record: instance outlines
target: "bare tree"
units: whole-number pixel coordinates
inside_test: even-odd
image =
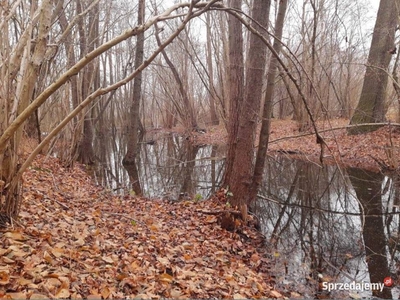
[[[179,108],[180,116],[186,129],[190,131],[197,128],[197,122],[192,101],[191,102],[182,78],[177,69],[175,65],[169,57],[166,51],[164,50],[161,52],[165,61],[169,67],[172,73],[178,87],[179,96],[181,100],[182,105],[178,106]],[[161,44],[160,34],[160,30],[156,24],[155,36],[157,41],[158,46],[162,45]]]
[[[228,185],[233,194],[231,201],[232,204],[241,208],[242,216],[245,220],[247,217],[247,205],[250,200],[251,181],[254,165],[254,146],[260,106],[262,94],[263,78],[266,62],[266,45],[257,35],[251,34],[250,39],[246,77],[245,89],[244,94],[239,88],[240,82],[236,81],[241,77],[233,78],[230,82],[230,86],[232,98],[244,95],[244,101],[242,102],[238,99],[231,104],[233,109],[230,116],[231,121],[237,124],[231,124],[231,130],[229,133],[232,144],[230,144],[230,152],[227,157],[228,166],[232,165],[231,173],[227,173],[225,179],[225,184]],[[260,33],[264,35],[267,27],[269,19],[270,1],[254,1],[252,11],[253,25]],[[230,55],[232,65],[238,63],[237,57]],[[234,31],[230,34],[241,34]],[[236,72],[242,70],[236,68]]]
[[[374,29],[364,80],[363,86],[358,105],[350,123],[352,124],[373,123],[382,122],[385,117],[385,99],[388,80],[388,67],[393,53],[395,53],[394,38],[397,21],[397,17],[399,13],[398,9],[400,4],[399,0],[381,0]],[[360,127],[353,127],[348,131],[351,133],[358,133],[370,131],[377,128],[374,126],[364,126]]]
[[[37,0],[31,2],[30,10],[32,21],[26,23],[26,27],[21,28],[23,32],[14,46],[15,51],[11,51],[11,45],[5,47],[7,54],[5,58],[7,63],[1,65],[2,73],[5,86],[0,97],[3,103],[1,129],[3,135],[13,121],[28,107],[34,92],[36,78],[39,74],[41,66],[46,57],[49,29],[51,27],[52,7],[52,1],[48,0],[44,0],[39,4]],[[1,203],[0,211],[4,211],[9,215],[13,215],[18,210],[20,195],[20,181],[13,181],[15,175],[18,170],[18,146],[21,144],[23,131],[23,127],[18,127],[14,129],[14,135],[10,143],[4,144],[0,152],[1,170],[0,168],[1,189],[12,201],[6,201]],[[1,30],[10,30],[7,26],[7,22],[3,22]],[[33,28],[36,24],[37,30],[35,34]],[[10,19],[14,16],[10,15]]]
[[[278,64],[277,57],[273,55],[270,59],[269,65],[265,98],[262,116],[262,123],[259,140],[257,153],[252,180],[252,186],[249,192],[250,197],[249,201],[252,201],[256,199],[257,193],[262,181],[264,170],[267,149],[269,140],[273,103],[274,93],[278,68]],[[281,0],[279,4],[279,9],[275,27],[275,37],[273,47],[277,54],[280,53],[282,46],[282,42],[281,42],[283,31],[285,16],[287,8],[287,0]]]
[[[237,146],[237,138],[239,123],[239,119],[241,104],[243,100],[244,90],[244,69],[243,46],[243,41],[242,24],[235,16],[229,15],[228,23],[229,39],[229,48],[228,83],[229,110],[228,133],[228,150],[225,168],[224,183],[225,186],[230,186]],[[229,3],[231,8],[240,10],[242,1],[240,0],[231,0]]]
[[[130,175],[131,180],[134,184],[136,194],[141,195],[142,192],[139,179],[137,175],[136,160],[138,151],[139,131],[140,119],[139,112],[142,93],[142,72],[135,77],[133,87],[133,97],[130,109],[130,120],[128,132],[129,134],[126,154],[123,160],[123,163]],[[137,35],[136,51],[135,56],[135,70],[143,63],[144,49],[144,32]],[[138,7],[138,15],[137,24],[143,24],[145,17],[145,0],[139,0]]]
[[[29,105],[29,101],[23,101],[26,89],[22,89],[23,82],[19,83],[20,87],[15,90],[21,92],[16,99],[15,105],[2,109],[2,113],[1,120],[12,120],[8,123],[2,122],[2,134],[0,138],[1,191],[5,199],[1,203],[0,212],[12,217],[16,216],[21,202],[20,180],[23,173],[35,157],[52,138],[95,99],[123,86],[132,80],[155,59],[158,54],[177,37],[191,19],[201,15],[219,0],[213,0],[209,2],[201,2],[179,3],[174,5],[161,14],[153,17],[144,23],[129,29],[112,39],[100,45],[88,53],[69,69],[61,73],[57,79],[48,85]],[[51,131],[19,167],[18,163],[18,147],[22,133],[24,122],[72,77],[77,75],[89,64],[106,51],[141,32],[148,30],[157,22],[179,17],[171,13],[180,8],[187,10],[179,26],[161,46],[157,48],[149,58],[134,71],[114,84],[100,88],[92,92]],[[47,38],[51,29],[51,15],[52,1],[45,0],[40,3],[38,10],[32,13],[33,19],[37,21],[38,26],[35,49],[32,53],[23,47],[32,33],[31,22],[26,29],[27,33],[20,40],[24,44],[16,43],[17,49],[13,52],[19,55],[26,53],[22,60],[17,62],[18,57],[7,57],[11,64],[1,64],[2,74],[9,73],[5,80],[11,84],[16,77],[17,71],[24,75],[26,70],[30,70],[24,78],[28,82],[32,82],[31,76],[35,77],[35,72],[43,60],[49,46]],[[1,98],[8,100],[11,93]],[[4,68],[10,68],[11,68],[4,72]],[[27,86],[28,90],[33,87]]]
[[[97,3],[92,10],[89,11],[87,20],[81,18],[78,24],[80,51],[80,57],[81,59],[89,52],[93,51],[98,44],[99,26],[99,4]],[[94,162],[93,137],[94,138],[92,119],[93,110],[89,109],[85,109],[85,113],[83,117],[82,136],[78,138],[77,149],[77,160],[85,164],[93,164]],[[81,92],[81,101],[87,98],[92,90],[96,90],[100,87],[99,76],[99,65],[97,59],[87,65],[87,67],[82,72],[80,92]],[[78,14],[82,13],[84,3],[80,0],[76,0]]]
[[[215,105],[216,99],[216,93],[214,85],[214,71],[212,54],[211,31],[211,20],[210,13],[206,13],[207,33],[207,65],[209,81],[209,92],[210,106],[211,124],[214,125],[218,125],[219,121],[216,109],[216,103]]]

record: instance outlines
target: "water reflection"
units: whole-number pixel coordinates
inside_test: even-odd
[[[224,152],[223,147],[213,146],[196,146],[181,137],[173,135],[157,136],[152,135],[144,137],[140,145],[139,155],[135,166],[131,166],[128,170],[122,166],[121,162],[126,150],[126,137],[109,141],[109,139],[99,140],[98,151],[98,156],[103,163],[97,166],[95,174],[96,180],[101,184],[108,187],[118,193],[129,193],[142,194],[150,198],[161,197],[173,200],[178,200],[183,198],[192,199],[207,198],[213,193],[221,180],[223,172],[223,163],[222,159]]]
[[[278,289],[298,292],[304,298],[333,298],[370,297],[372,293],[368,291],[325,291],[322,282],[339,283],[365,282],[382,283],[385,277],[390,276],[396,281],[399,261],[400,240],[399,227],[399,181],[381,175],[358,169],[344,170],[335,166],[321,167],[310,162],[295,160],[282,156],[268,158],[265,179],[259,192],[259,198],[252,209],[259,216],[271,255],[272,273],[277,276],[276,281]],[[120,163],[126,150],[124,136],[119,140],[99,139],[98,156],[105,163],[97,168],[96,175],[97,181],[119,193],[142,193],[149,197],[162,197],[174,200],[182,198],[193,199],[200,196],[206,198],[216,190],[222,178],[224,149],[216,146],[195,146],[182,138],[174,135],[159,137],[148,137],[140,144],[140,153],[135,170],[127,172]],[[398,287],[374,291],[373,296],[384,298],[398,298]]]
[[[269,161],[266,177],[259,200],[255,205],[255,209],[260,217],[265,234],[270,240],[269,246],[271,253],[276,253],[271,258],[275,264],[273,270],[278,276],[277,283],[280,288],[298,292],[308,298],[345,298],[361,296],[365,297],[372,296],[371,292],[351,291],[333,291],[329,293],[323,289],[322,282],[341,283],[363,282],[382,283],[386,276],[396,277],[398,253],[389,253],[388,243],[389,237],[388,232],[398,232],[399,226],[398,209],[393,206],[396,192],[392,180],[381,175],[358,169],[342,170],[336,167],[320,167],[308,162],[292,160],[281,157],[277,157]],[[382,298],[398,297],[398,290],[385,288],[381,291],[374,291],[373,295]],[[385,229],[384,224],[388,225],[389,231]]]
[[[382,214],[382,182],[384,178],[382,174],[378,174],[358,169],[350,168],[348,170],[349,177],[362,207],[364,211],[364,226],[362,232],[365,245],[365,250],[370,277],[370,282],[381,282],[389,273],[388,262],[386,254],[387,239],[385,237],[384,226]],[[388,299],[392,298],[391,292],[387,287],[382,292],[378,291],[374,291],[372,295]]]

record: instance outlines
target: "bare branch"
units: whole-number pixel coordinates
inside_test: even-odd
[[[188,15],[189,18],[182,24],[186,24],[191,19],[203,13],[212,5],[220,0],[213,0],[209,2],[202,2],[195,5],[191,2],[179,3],[174,5],[159,15],[153,17],[143,24],[127,30],[125,32],[100,46],[88,54],[63,74],[52,84],[43,91],[10,125],[4,132],[0,138],[0,152],[4,151],[7,142],[28,117],[39,107],[56,91],[63,85],[73,76],[77,75],[82,69],[94,59],[114,46],[129,38],[147,30],[153,25],[171,15],[176,9],[187,7],[201,8]],[[108,92],[101,89],[94,93],[95,97]],[[110,87],[110,90],[115,89],[122,85],[116,84]],[[141,72],[142,68],[137,72]],[[124,84],[130,80],[129,78]],[[175,14],[173,17],[177,17]],[[170,43],[169,39],[167,42]]]
[[[17,178],[19,178],[37,155],[51,140],[60,130],[64,127],[80,112],[95,99],[100,96],[108,93],[117,89],[126,84],[132,80],[152,62],[157,56],[160,53],[176,38],[185,27],[188,22],[195,16],[195,13],[188,13],[183,21],[174,33],[163,43],[159,47],[151,56],[147,59],[132,73],[128,76],[121,80],[105,88],[101,88],[97,90],[91,94],[78,106],[57,126],[49,133],[46,137],[34,150],[29,156],[24,163],[20,168],[15,176]],[[145,23],[153,24],[158,21],[157,17],[153,18],[154,21],[149,21]],[[203,6],[204,8],[202,11],[204,12],[207,6]],[[172,8],[168,10],[169,12],[173,11]],[[151,27],[146,25],[145,29]]]

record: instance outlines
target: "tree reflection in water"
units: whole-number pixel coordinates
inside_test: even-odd
[[[130,170],[130,175],[121,163],[126,147],[125,137],[112,141],[104,140],[97,148],[97,156],[101,158],[102,164],[98,165],[95,176],[98,183],[106,186],[118,193],[133,193],[138,194],[139,185],[143,195],[152,198],[160,197],[171,200],[208,198],[214,191],[221,180],[223,172],[223,163],[224,147],[210,146],[195,146],[183,138],[171,135],[163,138],[155,137],[148,137],[140,143],[140,154],[137,159],[136,170]],[[103,151],[108,151],[109,155],[104,155]]]
[[[310,297],[348,298],[357,294],[361,296],[372,296],[371,292],[348,291],[333,291],[329,293],[323,291],[321,283],[325,281],[336,283],[366,282],[381,283],[386,276],[396,277],[396,262],[399,257],[397,253],[390,255],[388,244],[388,230],[383,226],[388,224],[391,232],[399,230],[398,208],[393,207],[394,200],[397,193],[391,179],[379,174],[357,169],[341,170],[336,167],[320,167],[312,163],[287,159],[283,157],[271,158],[267,170],[267,174],[259,200],[255,205],[254,209],[261,218],[265,235],[269,238],[269,246],[275,264],[273,270],[278,276],[276,280],[278,286],[283,289],[298,291],[302,296]],[[375,291],[374,296],[390,299],[398,294],[397,288],[389,289],[385,288],[382,292]],[[382,188],[383,181],[388,188],[384,192]]]
[[[396,281],[400,247],[399,240],[399,188],[398,182],[382,175],[356,169],[343,170],[335,166],[321,167],[310,162],[295,160],[282,156],[277,156],[269,159],[265,172],[266,176],[259,194],[259,200],[253,204],[253,211],[259,216],[271,255],[272,272],[276,275],[276,283],[279,288],[298,292],[301,296],[309,298],[348,298],[356,294],[367,297],[372,296],[371,292],[347,291],[333,291],[329,293],[322,290],[322,280],[334,283],[368,282],[381,283],[386,276],[390,276]],[[172,200],[183,198],[192,199],[210,196],[219,185],[223,172],[223,158],[225,149],[214,146],[197,147],[176,136],[169,136],[162,139],[151,137],[151,143],[142,142],[137,163],[137,175],[129,176],[120,163],[125,152],[125,144],[124,137],[117,141],[103,140],[97,154],[104,163],[95,171],[98,182],[109,187],[119,193],[128,193],[134,191],[135,186],[131,184],[137,180],[146,197],[162,197]],[[398,297],[398,288],[386,289],[381,293],[374,292],[374,296],[385,298]]]

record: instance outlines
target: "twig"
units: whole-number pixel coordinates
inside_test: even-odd
[[[331,263],[323,257],[321,258],[331,267],[337,271],[342,274],[346,277],[352,281],[356,281],[356,278],[351,276],[350,274],[344,271],[339,269],[336,267]]]
[[[56,181],[53,173],[51,173],[53,181],[54,189],[60,193],[61,194],[63,194],[60,190],[56,184]],[[63,209],[68,210],[70,209],[70,207],[62,203],[55,199],[50,199],[52,200],[59,204]]]
[[[125,218],[131,221],[133,221],[137,223],[138,223],[138,221],[127,215],[118,213],[113,213],[105,211],[103,211],[101,212],[109,215],[112,215]]]
[[[62,207],[63,209],[68,210],[70,209],[70,207],[58,201],[59,200],[51,199],[54,201]]]
[[[222,210],[212,211],[196,210],[196,212],[197,212],[209,215],[218,215],[224,213],[229,213],[237,217],[241,217],[241,212],[233,210]]]
[[[357,213],[347,212],[335,211],[327,209],[314,207],[312,206],[304,205],[293,203],[287,203],[276,200],[268,197],[264,197],[264,196],[258,194],[257,197],[279,205],[295,206],[296,207],[310,209],[325,213],[339,214],[342,215],[358,216],[371,217],[380,217],[383,215],[399,215],[400,211],[398,212],[390,212],[379,214],[371,214]]]
[[[385,126],[387,125],[400,127],[400,123],[395,123],[385,122],[383,123],[368,123],[352,125],[348,125],[344,126],[331,128],[322,130],[319,130],[319,133],[329,132],[339,130],[352,128],[356,127],[371,126]],[[308,132],[310,133],[305,133],[297,135],[283,137],[272,140],[268,143],[276,143],[283,140],[297,138],[314,135],[316,133],[312,132]]]

